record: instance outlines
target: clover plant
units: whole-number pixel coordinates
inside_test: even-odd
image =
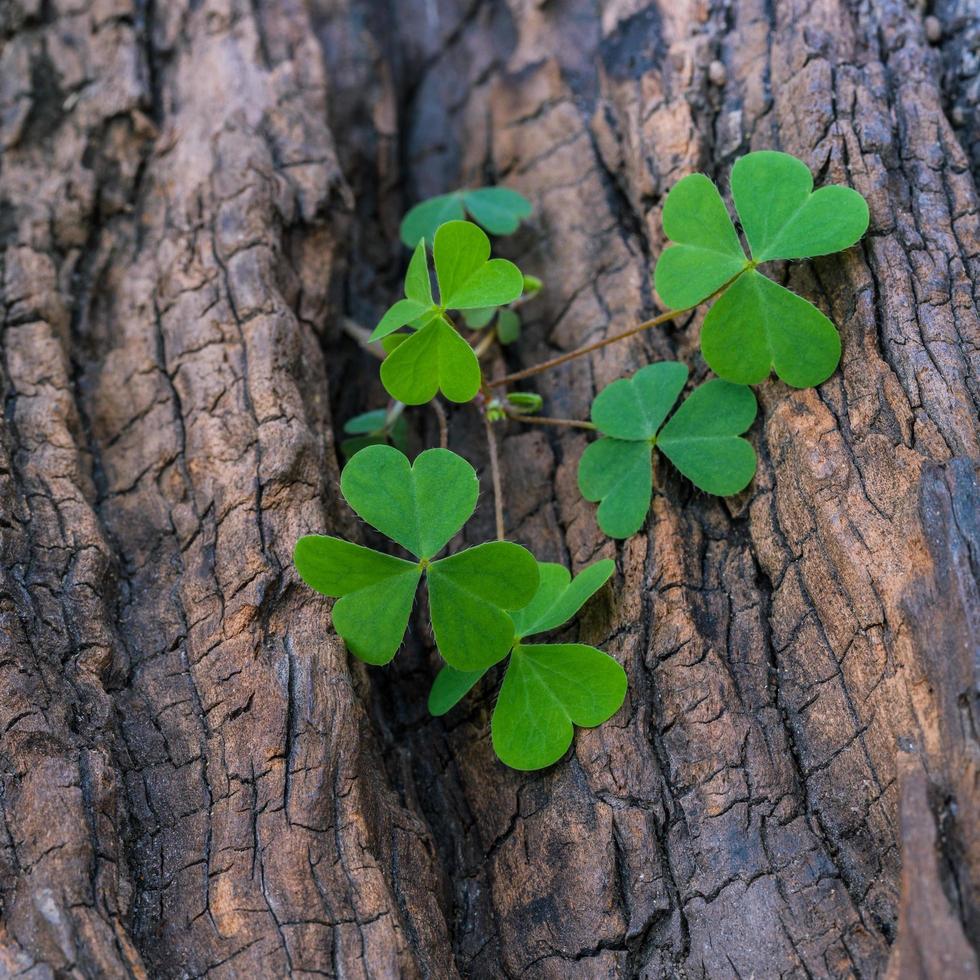
[[[408,211],[401,223],[400,236],[403,243],[413,249],[423,239],[431,244],[438,228],[444,223],[465,218],[467,213],[488,232],[495,235],[507,235],[516,231],[521,221],[532,214],[532,203],[518,193],[505,187],[486,187],[472,190],[463,190],[431,198],[416,205]]]
[[[518,544],[500,541],[482,544],[435,561],[435,557],[473,514],[479,491],[475,470],[463,458],[445,449],[424,450],[412,464],[394,447],[379,445],[364,448],[346,464],[341,477],[341,493],[359,517],[413,556],[414,561],[395,557],[332,536],[310,535],[299,538],[293,558],[302,579],[316,591],[339,600],[333,608],[333,624],[353,654],[371,664],[385,664],[394,657],[403,640],[420,580],[427,579],[431,620],[437,645],[446,662],[462,670],[486,669],[507,655],[512,641],[511,621],[504,610],[526,606],[538,589],[538,568],[532,555]]]
[[[579,463],[579,487],[586,500],[601,502],[596,515],[601,529],[612,538],[626,538],[637,532],[644,522],[652,490],[652,449],[659,449],[695,486],[714,495],[731,495],[745,488],[754,476],[757,460],[752,445],[740,435],[750,427],[756,415],[756,400],[750,388],[715,378],[694,389],[667,421],[668,415],[688,381],[688,367],[678,362],[659,362],[643,368],[631,378],[614,381],[597,396],[592,407],[592,419],[602,437],[585,448]]]
[[[715,185],[705,175],[693,174],[681,179],[668,195],[663,210],[664,233],[676,243],[665,250],[655,268],[655,286],[663,302],[676,308],[689,308],[725,289],[706,317],[701,331],[701,349],[706,362],[718,376],[737,383],[754,384],[763,381],[773,368],[780,378],[795,388],[818,385],[832,374],[840,359],[840,341],[835,326],[815,306],[756,271],[759,265],[774,260],[821,256],[850,247],[865,233],[870,218],[863,196],[848,187],[830,186],[813,191],[813,178],[805,164],[786,153],[759,151],[740,158],[732,169],[731,192],[752,257],[745,255],[729,213]]]
[[[392,349],[382,364],[381,380],[391,397],[409,405],[429,402],[439,390],[450,402],[470,401],[480,388],[481,373],[477,356],[446,315],[447,310],[476,310],[508,304],[522,295],[525,280],[517,266],[505,259],[490,259],[490,242],[482,230],[470,222],[452,221],[440,226],[434,237],[433,255],[439,294],[438,304],[433,297],[424,242],[420,241],[414,251],[404,282],[405,298],[396,302],[384,315],[372,334],[370,340],[381,340],[402,327],[417,324],[419,328]]]
[[[593,430],[598,436],[580,455],[577,481],[584,498],[597,503],[598,526],[612,538],[627,538],[642,527],[651,504],[653,453],[659,452],[698,489],[720,497],[738,493],[750,483],[757,467],[754,448],[744,436],[756,418],[757,402],[749,385],[765,381],[772,371],[792,388],[815,386],[833,374],[842,350],[836,328],[818,308],[759,271],[765,263],[826,255],[852,246],[867,230],[869,214],[862,196],[848,187],[828,186],[815,190],[807,165],[785,153],[761,150],[735,161],[729,186],[748,252],[718,190],[704,174],[680,179],[664,200],[663,225],[671,244],[656,263],[653,284],[668,310],[645,322],[511,374],[488,378],[480,360],[493,345],[512,343],[521,332],[516,306],[531,299],[542,285],[507,260],[490,257],[490,241],[473,220],[493,234],[510,234],[531,212],[529,201],[504,187],[459,191],[423,202],[408,212],[401,226],[401,239],[413,250],[401,298],[386,311],[370,338],[385,348],[380,379],[394,401],[389,410],[371,412],[347,422],[344,454],[354,453],[341,474],[341,492],[358,516],[412,556],[410,560],[336,538],[310,534],[296,542],[295,561],[301,576],[312,588],[335,599],[332,624],[354,654],[372,664],[388,663],[402,644],[420,582],[425,579],[432,633],[444,663],[429,693],[429,711],[438,716],[451,710],[494,665],[508,658],[491,723],[492,743],[500,760],[517,769],[534,770],[557,762],[571,743],[574,725],[597,726],[617,712],[626,694],[626,674],[615,660],[594,647],[575,642],[533,643],[527,639],[563,627],[613,573],[613,561],[598,561],[573,578],[561,564],[538,563],[528,550],[505,540],[505,511],[495,427],[509,421]],[[718,377],[688,388],[689,367],[677,362],[654,363],[608,385],[593,401],[590,421],[539,415],[548,392],[509,390],[516,383],[658,325],[713,299],[699,338],[705,363]],[[440,392],[449,402],[471,402],[484,420],[498,539],[437,558],[475,510],[479,484],[471,464],[446,448],[425,450],[412,463],[388,441],[404,446],[403,407],[427,403]],[[426,243],[431,243],[438,297],[433,292]],[[443,447],[449,434],[444,411],[438,408]],[[479,340],[472,346],[457,327],[465,324]]]

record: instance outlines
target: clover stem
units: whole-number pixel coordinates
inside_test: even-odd
[[[509,411],[505,409],[505,413],[509,419],[519,422],[524,422],[532,424],[584,429],[589,430],[597,430],[596,426],[592,422],[554,417],[525,415],[521,413]]]
[[[394,424],[403,413],[406,407],[405,403],[395,400],[391,400],[386,412],[385,425],[385,429],[390,431]]]
[[[488,444],[494,500],[496,535],[498,541],[503,541],[505,537],[503,494],[496,436],[493,430],[493,424],[484,410],[482,412]]]
[[[583,346],[567,353],[497,379],[490,380],[487,384],[491,387],[503,386],[535,375],[559,366],[572,360],[664,323],[693,308],[690,307],[684,310],[671,310],[622,332]]]
[[[371,331],[348,317],[342,317],[340,321],[341,330],[357,342],[364,351],[379,359],[383,360],[386,355],[379,343],[370,341]]]
[[[583,346],[559,356],[521,370],[487,382],[490,388],[503,386],[535,375],[559,366],[572,360],[667,322],[693,310],[703,303],[711,301],[725,291],[745,270],[743,269],[724,283],[708,296],[691,306],[676,310],[669,310],[653,318],[624,331]]]
[[[474,353],[478,359],[482,358],[490,349],[496,339],[496,327],[491,327],[481,339],[474,349]]]
[[[437,418],[439,428],[440,444],[441,449],[448,449],[448,421],[446,411],[438,398],[433,398],[430,404]]]

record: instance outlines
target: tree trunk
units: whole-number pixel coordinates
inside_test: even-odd
[[[936,0],[930,45],[922,6],[895,0],[124,0],[3,0],[0,5],[0,211],[4,420],[0,445],[0,809],[0,975],[95,977],[578,977],[975,976],[980,924],[980,761],[977,641],[980,168],[978,21],[974,0]],[[513,370],[654,314],[650,272],[665,243],[659,219],[664,194],[680,176],[699,169],[724,182],[736,156],[765,147],[801,156],[822,181],[851,183],[870,201],[871,232],[847,254],[786,267],[782,276],[840,325],[842,368],[816,391],[760,385],[759,472],[750,490],[727,502],[704,496],[663,466],[646,530],[619,546],[602,536],[574,481],[584,435],[508,426],[502,441],[508,536],[575,569],[601,555],[618,559],[614,589],[592,605],[577,630],[627,667],[628,703],[610,724],[578,733],[570,756],[544,773],[519,774],[495,762],[488,737],[493,680],[442,721],[424,710],[437,659],[419,620],[391,668],[352,663],[330,626],[329,604],[299,583],[290,558],[296,537],[314,531],[364,536],[338,493],[337,429],[350,414],[384,404],[375,362],[340,329],[345,316],[368,325],[396,295],[405,260],[396,224],[409,203],[459,186],[501,181],[535,201],[532,222],[498,247],[546,282],[507,361]],[[598,388],[652,360],[679,356],[704,375],[697,347],[700,313],[538,379],[549,414],[583,418]],[[450,418],[450,445],[487,473],[478,415],[462,406]],[[413,410],[417,447],[435,442],[435,418]],[[471,540],[493,536],[488,484]]]

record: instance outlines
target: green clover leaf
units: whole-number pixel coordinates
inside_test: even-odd
[[[424,243],[420,242],[413,253],[404,281],[404,299],[398,301],[387,310],[368,340],[373,341],[380,340],[402,327],[417,321],[426,322],[441,312],[434,302],[430,282],[427,257]]]
[[[622,440],[646,440],[655,436],[685,386],[688,376],[688,368],[680,362],[660,362],[638,371],[632,378],[615,381],[602,390],[594,400],[591,412],[592,421],[603,434]]]
[[[363,448],[370,445],[390,443],[403,452],[407,451],[408,439],[408,425],[401,411],[390,412],[384,408],[366,412],[349,419],[344,426],[344,430],[350,437],[340,443],[341,452],[347,460]]]
[[[602,391],[593,402],[592,418],[602,436],[586,448],[579,463],[579,486],[584,498],[600,504],[596,519],[604,532],[614,538],[626,538],[637,532],[645,520],[652,490],[652,448],[658,448],[696,487],[718,496],[739,493],[752,479],[757,464],[752,444],[739,436],[750,427],[756,415],[756,399],[749,388],[716,378],[696,388],[664,424],[687,379],[687,367],[675,362],[660,362],[639,370],[632,378],[615,381]]]
[[[514,648],[491,721],[491,733],[494,750],[502,762],[515,769],[529,771],[544,768],[559,760],[571,743],[574,733],[573,726],[594,727],[603,723],[618,711],[625,698],[628,680],[621,665],[598,649],[582,644],[518,645]]]
[[[841,351],[840,337],[832,322],[815,306],[754,270],[748,270],[713,305],[704,320],[701,335],[702,353],[707,363],[722,377],[741,384],[754,384],[765,380],[773,367],[782,380],[793,387],[802,388],[818,385],[831,375],[839,362]]]
[[[406,456],[390,447],[377,446],[363,450],[346,465],[341,475],[341,492],[352,509],[368,524],[418,558],[428,560],[441,550],[466,522],[475,510],[480,485],[472,466],[461,457],[447,450],[435,449],[423,451],[411,465]]]
[[[652,474],[651,443],[644,441],[626,441],[610,438],[600,438],[585,449],[580,460],[578,474],[579,489],[586,500],[599,503],[596,519],[603,532],[613,538],[624,539],[636,533],[642,526],[649,508],[652,491]]]
[[[789,154],[772,151],[759,151],[742,157],[733,166],[731,178],[732,196],[755,263],[778,259],[798,259],[830,254],[848,248],[861,238],[869,225],[869,210],[864,198],[852,188],[830,185],[813,192],[813,178],[807,165]]]
[[[352,653],[368,663],[378,665],[390,662],[401,644],[422,573],[417,564],[383,554],[334,537],[308,534],[298,540],[294,552],[294,561],[301,576],[307,585],[323,595],[338,598],[332,613],[334,628],[344,639]]]
[[[615,563],[607,558],[587,567],[573,581],[568,570],[558,563],[538,562],[539,584],[532,601],[521,609],[509,611],[509,632],[512,643],[519,643],[527,637],[555,629],[570,620],[588,600],[609,578],[615,570]],[[485,669],[463,671],[446,664],[437,676],[429,695],[429,711],[434,715],[443,715],[463,698],[485,673]]]
[[[751,260],[745,256],[730,216],[715,186],[706,176],[697,173],[683,178],[668,194],[663,213],[664,231],[676,243],[665,250],[655,269],[655,286],[664,304],[677,309],[690,308],[731,283],[707,316],[702,333],[702,351],[708,364],[721,378],[740,383],[757,383],[773,369],[783,381],[798,388],[822,383],[835,369],[840,357],[840,342],[833,324],[811,304],[760,275],[755,267],[770,260],[803,258],[828,254],[851,247],[865,232],[870,218],[864,197],[849,187],[827,186],[814,191],[812,176],[805,164],[788,154],[762,150],[743,157],[734,164],[731,179],[732,197],[751,251]]]
[[[517,299],[523,292],[524,278],[517,266],[505,259],[490,259],[490,242],[482,230],[472,223],[464,221],[454,221],[441,225],[435,235],[433,254],[442,307],[446,309],[464,310],[500,306]]]
[[[420,331],[410,335],[388,354],[381,366],[380,374],[383,385],[392,397],[408,405],[427,404],[440,390],[449,401],[460,403],[470,401],[479,389],[481,377],[479,362],[472,348],[446,319],[440,316],[429,321]]]
[[[420,241],[416,247],[405,279],[405,298],[396,302],[385,314],[369,339],[383,340],[405,325],[419,328],[394,346],[389,342],[384,345],[389,352],[381,368],[382,383],[393,398],[409,405],[424,404],[441,391],[448,400],[459,403],[471,400],[479,389],[481,374],[476,355],[445,315],[446,309],[483,312],[511,302],[520,296],[524,288],[524,277],[514,264],[504,259],[490,259],[490,240],[476,225],[465,221],[451,221],[440,226],[435,235],[433,254],[439,293],[439,304],[433,298],[424,243]]]
[[[463,671],[444,665],[436,676],[428,697],[428,711],[434,716],[440,716],[445,714],[461,701],[486,673],[486,670]]]
[[[417,562],[391,557],[331,536],[307,535],[298,540],[293,558],[302,579],[319,593],[339,599],[333,610],[333,625],[355,655],[373,665],[390,662],[403,640],[419,580],[427,576],[435,639],[445,659],[463,668],[486,668],[506,656],[513,641],[512,625],[504,609],[525,606],[538,588],[538,569],[532,554],[515,544],[494,541],[440,560],[432,560],[474,513],[479,482],[471,465],[449,450],[435,449],[422,452],[412,464],[393,446],[375,445],[362,449],[345,467],[341,476],[341,492],[354,511],[366,522],[411,553]]]
[[[757,410],[756,399],[750,388],[718,379],[712,379],[699,386],[690,394],[660,431],[656,439],[656,445],[681,473],[700,489],[716,496],[729,496],[739,492],[747,486],[754,476],[757,464],[755,451],[751,443],[740,436],[753,424]]]
[[[437,644],[446,662],[458,670],[467,671],[486,669],[507,655],[514,638],[513,622],[504,610],[517,608],[525,604],[538,586],[538,570],[535,562],[526,550],[513,543],[496,541],[483,544],[432,563],[428,569],[428,580],[431,620]]]
[[[514,624],[515,634],[519,640],[556,629],[571,620],[594,594],[605,584],[615,571],[615,562],[610,559],[602,559],[588,566],[573,579],[565,566],[555,563],[539,562],[539,585],[534,597],[529,604],[509,614]]]
[[[532,207],[529,201],[515,191],[502,187],[486,187],[473,190],[466,190],[438,196],[419,203],[409,210],[403,219],[400,228],[400,238],[408,248],[414,248],[422,238],[431,244],[440,225],[450,221],[463,219],[467,211],[486,231],[496,235],[513,234],[523,219],[531,215]]]
[[[664,205],[662,219],[665,234],[675,243],[664,250],[655,268],[655,287],[664,303],[674,309],[683,309],[696,305],[743,271],[748,263],[727,209],[715,185],[704,174],[692,174],[680,180],[669,193]]]
[[[404,291],[407,299],[425,307],[430,307],[434,304],[428,265],[428,260],[424,245],[420,242],[414,251],[407,270],[404,282]]]

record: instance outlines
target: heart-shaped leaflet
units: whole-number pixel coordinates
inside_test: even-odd
[[[440,391],[450,402],[463,403],[472,399],[479,389],[481,374],[478,359],[472,348],[440,314],[432,319],[416,333],[410,335],[387,356],[381,366],[380,375],[384,387],[393,398],[408,405],[426,404]]]
[[[656,265],[654,273],[655,287],[662,300],[669,308],[685,309],[701,302],[745,269],[748,263],[727,209],[715,185],[704,174],[692,174],[679,181],[669,193],[664,205],[662,219],[665,234],[675,243],[663,251]]]
[[[733,167],[731,177],[732,196],[755,262],[760,263],[777,259],[798,259],[830,254],[850,247],[865,233],[869,222],[868,206],[863,197],[853,189],[837,185],[829,185],[814,191],[812,174],[805,163],[789,154],[773,151],[759,151],[742,156]]]
[[[442,549],[471,516],[476,506],[479,484],[474,468],[458,455],[446,449],[431,449],[420,453],[411,465],[403,453],[388,446],[366,447],[349,461],[341,474],[341,491],[351,507],[363,520],[420,559],[430,559]]]
[[[435,235],[433,254],[441,305],[446,309],[464,310],[500,306],[517,299],[524,290],[524,278],[517,266],[505,259],[490,259],[490,242],[482,230],[471,222],[453,221],[440,226]]]
[[[518,645],[514,648],[491,721],[491,732],[494,749],[501,761],[513,768],[526,771],[541,769],[557,761],[567,749],[573,738],[573,726],[594,727],[608,720],[623,704],[628,680],[621,665],[598,649],[582,644],[564,644]]]
[[[754,270],[750,270],[739,278],[716,302],[708,312],[702,325],[701,342],[703,356],[716,372],[727,380],[742,384],[755,384],[767,379],[771,369],[787,384],[799,388],[814,386],[826,380],[835,370],[841,355],[840,337],[832,322],[815,306]]]
[[[298,540],[294,552],[294,562],[305,583],[321,594],[339,599],[333,606],[332,619],[334,627],[357,657],[373,665],[385,664],[393,658],[402,642],[422,571],[416,563],[386,555],[334,537],[317,535],[306,535]]]
[[[405,299],[398,301],[388,309],[369,338],[371,342],[380,340],[401,327],[419,320],[426,322],[441,312],[434,302],[429,275],[427,257],[424,242],[419,242],[413,253],[404,281]]]
[[[514,641],[514,625],[506,611],[524,606],[537,589],[539,576],[537,564],[529,552],[514,543],[497,541],[483,544],[432,563],[427,570],[431,621],[438,648],[448,664],[460,671],[483,671],[505,657]]]
[[[701,490],[719,496],[727,496],[740,492],[753,478],[757,464],[755,452],[751,444],[741,436],[753,423],[757,410],[756,398],[750,388],[713,378],[692,391],[657,435],[657,446],[685,476]]]

